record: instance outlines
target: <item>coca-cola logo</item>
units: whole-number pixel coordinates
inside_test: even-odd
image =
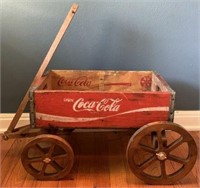
[[[151,87],[152,82],[152,78],[149,76],[145,76],[141,78],[140,83],[141,86],[146,88]]]
[[[57,83],[57,85],[61,87],[62,86],[90,86],[92,81],[87,77],[85,76],[80,76],[82,77],[74,78],[70,78],[60,77]]]
[[[119,98],[114,99],[112,98],[104,98],[100,100],[96,101],[90,101],[84,99],[84,98],[80,98],[76,100],[73,105],[73,110],[77,112],[82,111],[87,111],[106,112],[115,112],[119,111],[121,104],[120,106],[120,102],[123,100]]]

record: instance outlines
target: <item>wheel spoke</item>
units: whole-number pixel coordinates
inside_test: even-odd
[[[139,144],[140,148],[141,149],[149,153],[155,154],[156,151],[154,151],[156,150],[148,146],[141,144]]]
[[[160,165],[161,175],[162,178],[166,178],[167,176],[166,172],[166,168],[165,161],[160,161]]]
[[[61,159],[65,159],[69,156],[66,154],[60,154],[62,155],[53,156],[52,159],[55,160]]]
[[[182,144],[184,141],[183,137],[182,136],[180,137],[169,145],[166,150],[168,152],[170,152]]]
[[[35,158],[31,158],[27,160],[28,165],[29,164],[33,163],[42,162],[42,158],[40,157],[33,157]]]
[[[154,156],[151,157],[146,160],[141,164],[139,166],[139,170],[142,171],[148,167],[156,161],[156,157]]]
[[[39,175],[44,176],[46,168],[48,164],[47,163],[43,163],[43,165],[42,169],[39,173]]]
[[[52,144],[48,152],[48,154],[50,157],[53,153],[55,148],[55,144]]]
[[[52,161],[50,164],[53,168],[59,172],[60,171],[63,169],[56,161]]]
[[[176,161],[175,162],[185,165],[186,163],[187,165],[188,159],[185,159],[172,155],[168,155],[168,159],[172,161]]]

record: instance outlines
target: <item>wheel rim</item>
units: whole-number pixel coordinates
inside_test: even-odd
[[[151,184],[172,184],[187,175],[193,167],[195,163],[197,155],[197,149],[196,144],[194,140],[190,134],[184,129],[180,126],[174,123],[164,122],[157,122],[146,125],[137,130],[130,140],[127,147],[127,159],[130,167],[133,173],[139,178],[145,182]],[[185,148],[183,152],[181,151]]]
[[[70,145],[62,138],[58,136],[52,135],[40,135],[26,145],[21,155],[21,160],[24,167],[27,172],[37,179],[46,180],[51,180],[60,179],[67,175],[70,171],[73,165],[74,159],[74,154],[72,149]]]

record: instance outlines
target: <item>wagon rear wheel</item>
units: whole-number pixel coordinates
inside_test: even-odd
[[[145,182],[151,184],[172,184],[179,180],[188,174],[193,167],[195,163],[197,156],[197,149],[195,141],[189,133],[179,125],[174,123],[164,122],[156,122],[144,126],[137,130],[131,138],[128,144],[126,156],[130,167],[133,173],[139,178]]]
[[[44,180],[53,180],[60,179],[67,175],[70,171],[73,165],[74,159],[74,154],[72,149],[70,145],[62,138],[58,136],[47,134],[49,135],[42,135],[38,136],[33,140],[28,143],[23,150],[21,156],[21,160],[24,167],[27,172],[37,179]]]

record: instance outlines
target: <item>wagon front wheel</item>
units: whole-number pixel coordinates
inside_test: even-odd
[[[139,178],[145,182],[151,184],[172,184],[179,180],[188,174],[193,167],[195,163],[197,156],[197,149],[196,144],[194,140],[190,134],[183,128],[179,125],[174,123],[166,122],[156,122],[144,126],[137,130],[131,138],[128,144],[126,153],[128,162],[131,169],[134,174]]]
[[[42,135],[38,136],[33,140],[28,143],[23,150],[21,156],[21,160],[24,167],[27,172],[37,179],[44,180],[55,180],[60,179],[67,175],[70,171],[73,165],[74,159],[74,154],[72,149],[70,145],[62,138],[58,136],[47,134],[49,135]]]

